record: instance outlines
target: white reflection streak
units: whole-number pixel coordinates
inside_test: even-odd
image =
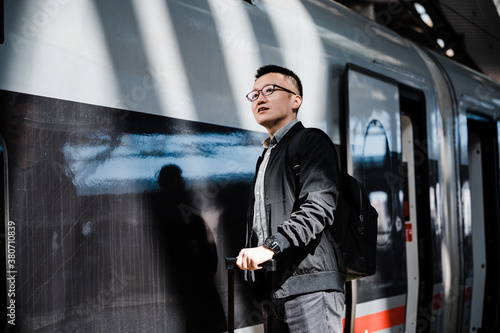
[[[168,8],[164,0],[151,0],[147,1],[133,0],[132,4],[137,15],[137,19],[140,33],[146,49],[145,53],[151,66],[148,70],[154,80],[160,104],[162,108],[162,113],[166,115],[181,117],[185,119],[198,120],[196,114],[192,95],[191,95],[189,82],[185,71],[185,67],[175,33],[175,28],[172,22]],[[179,115],[174,113],[179,111]]]
[[[113,188],[114,192],[150,190],[161,167],[168,164],[177,164],[183,171],[183,177],[188,180],[205,179],[212,177],[228,177],[236,174],[243,175],[253,174],[255,157],[261,152],[261,147],[249,146],[245,144],[246,137],[235,133],[230,135],[211,134],[201,135],[126,135],[122,137],[122,141],[118,148],[114,149],[110,155],[100,156],[102,152],[107,150],[108,146],[76,145],[66,144],[62,150],[69,165],[69,170],[79,193],[84,195],[109,192],[108,187]],[[136,182],[133,187],[127,186],[132,182]],[[158,150],[159,145],[164,150]]]
[[[224,62],[230,81],[235,102],[237,106],[237,110],[241,124],[253,124],[255,121],[250,110],[250,106],[245,97],[245,96],[251,89],[255,72],[259,66],[259,46],[255,36],[252,25],[243,7],[245,4],[241,2],[222,0],[209,0],[208,3],[211,10],[222,47],[222,51],[224,58]]]
[[[493,0],[495,6],[499,16],[500,16],[500,0]]]
[[[294,0],[266,0],[264,3],[279,44],[283,59],[285,59],[285,66],[296,72],[300,77],[304,87],[304,95],[305,99],[303,108],[307,108],[307,118],[302,119],[310,126],[312,125],[322,127],[322,115],[326,109],[326,104],[328,93],[327,77],[328,73],[324,49],[315,23],[308,11],[300,1]],[[299,119],[301,114],[299,111]]]

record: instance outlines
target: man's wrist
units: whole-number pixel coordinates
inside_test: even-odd
[[[280,246],[279,246],[277,238],[275,236],[271,235],[265,239],[263,246],[268,249],[272,251],[275,255],[281,252]]]

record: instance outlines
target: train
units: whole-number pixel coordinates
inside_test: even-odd
[[[0,181],[4,227],[2,231],[2,324],[7,332],[226,332],[228,286],[224,258],[235,256],[244,245],[246,213],[255,164],[267,134],[255,121],[245,96],[252,88],[256,68],[270,63],[294,70],[303,81],[304,99],[298,118],[307,127],[319,127],[330,136],[339,153],[341,167],[363,183],[378,214],[377,269],[374,275],[346,283],[345,332],[498,332],[500,315],[500,199],[500,83],[421,46],[330,0],[130,0],[126,1],[20,0],[3,2],[3,42],[0,46]],[[263,333],[262,316],[250,286],[235,272],[235,326],[238,333]],[[388,21],[399,7],[388,7],[385,14]]]

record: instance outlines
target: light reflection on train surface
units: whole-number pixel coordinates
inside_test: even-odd
[[[18,255],[18,271],[30,271],[34,274],[18,276],[17,300],[30,300],[17,308],[20,329],[54,331],[78,325],[92,331],[104,321],[117,330],[148,328],[158,331],[167,330],[192,332],[205,331],[221,332],[225,327],[224,309],[219,293],[225,295],[224,273],[221,269],[222,253],[236,252],[244,237],[243,224],[255,159],[260,153],[260,136],[234,129],[167,119],[162,117],[129,113],[121,120],[113,110],[98,110],[113,118],[113,126],[103,126],[99,123],[95,107],[89,106],[62,119],[55,117],[54,100],[3,92],[2,96],[16,100],[8,116],[2,117],[2,123],[17,134],[7,136],[6,145],[13,153],[9,155],[9,171],[11,203],[10,218],[17,226]],[[159,314],[167,319],[149,326],[149,322],[126,314],[132,306],[152,320]],[[28,115],[25,108],[16,107],[21,100],[41,106]],[[88,121],[75,128],[73,120],[80,118],[84,113]],[[59,101],[68,111],[73,103]],[[224,238],[227,233],[235,236]]]

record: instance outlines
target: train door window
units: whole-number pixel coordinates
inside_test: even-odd
[[[403,183],[398,170],[401,163],[401,132],[399,94],[397,83],[355,66],[349,65],[346,74],[347,83],[346,152],[347,171],[365,185],[372,203],[379,212],[379,222],[377,252],[377,274],[353,282],[353,305],[350,311],[355,317],[355,331],[361,331],[379,329],[403,329],[405,321],[405,308],[407,284],[403,207]],[[378,316],[392,316],[393,320],[387,320]],[[388,324],[383,327],[379,326],[382,321]]]
[[[499,193],[499,185],[498,136],[497,125],[490,119],[469,112],[467,116],[468,140],[468,187],[469,195],[466,195],[468,205],[471,229],[472,243],[473,280],[472,291],[470,327],[475,331],[490,331],[494,328],[498,328],[499,298],[500,291],[498,282],[499,266],[499,215],[498,211]]]

